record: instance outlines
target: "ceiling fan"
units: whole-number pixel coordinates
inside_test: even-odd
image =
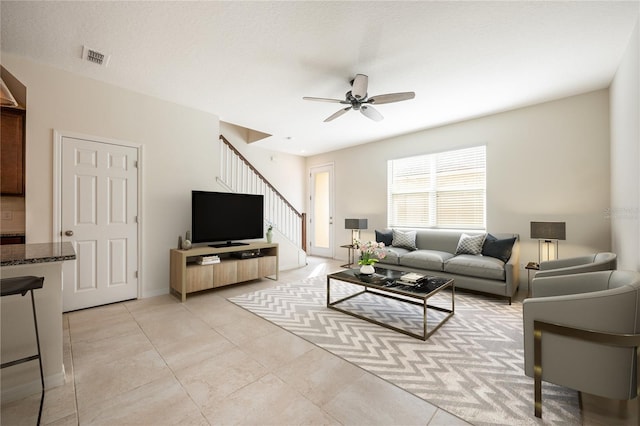
[[[375,121],[380,121],[384,118],[372,105],[376,105],[397,102],[412,99],[416,96],[414,92],[403,92],[379,95],[368,97],[367,89],[368,87],[368,76],[363,74],[357,74],[351,82],[352,89],[345,94],[345,99],[343,100],[329,98],[307,97],[302,98],[306,100],[344,104],[349,106],[338,111],[324,120],[324,122],[329,122],[339,117],[352,109],[358,110],[365,116]]]

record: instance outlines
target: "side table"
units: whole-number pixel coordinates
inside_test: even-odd
[[[342,248],[347,248],[348,250],[348,263],[340,266],[344,268],[348,268],[350,269],[355,262],[354,256],[355,250],[354,251],[355,247],[353,244],[343,245],[339,246]]]
[[[530,262],[524,267],[527,271],[528,280],[527,287],[527,297],[531,297],[531,271],[539,271],[539,264],[536,262]],[[535,272],[534,272],[534,276],[535,276]]]

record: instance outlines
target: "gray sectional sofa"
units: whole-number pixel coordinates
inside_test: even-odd
[[[376,231],[376,241],[385,243],[388,255],[380,260],[379,265],[388,269],[409,271],[447,277],[455,279],[455,287],[499,296],[508,299],[509,304],[519,285],[519,234],[489,233],[441,230],[390,230]],[[460,242],[464,233],[466,241],[474,240],[471,249]],[[481,247],[473,247],[480,240]],[[410,243],[414,234],[414,246]]]

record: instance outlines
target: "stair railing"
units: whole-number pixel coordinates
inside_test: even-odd
[[[306,214],[298,212],[285,198],[224,136],[220,135],[221,144],[220,161],[221,176],[217,179],[231,192],[258,194],[264,195],[264,203],[265,221],[272,225],[274,229],[304,251],[306,251]]]

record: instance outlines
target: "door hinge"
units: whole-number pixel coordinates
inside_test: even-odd
[[[136,216],[138,215],[134,216],[134,222],[137,223],[138,223],[138,216]]]
[[[137,278],[138,278],[138,271],[135,271],[134,273],[134,277]]]
[[[136,160],[134,160],[133,164],[134,168],[138,168],[138,161]]]

